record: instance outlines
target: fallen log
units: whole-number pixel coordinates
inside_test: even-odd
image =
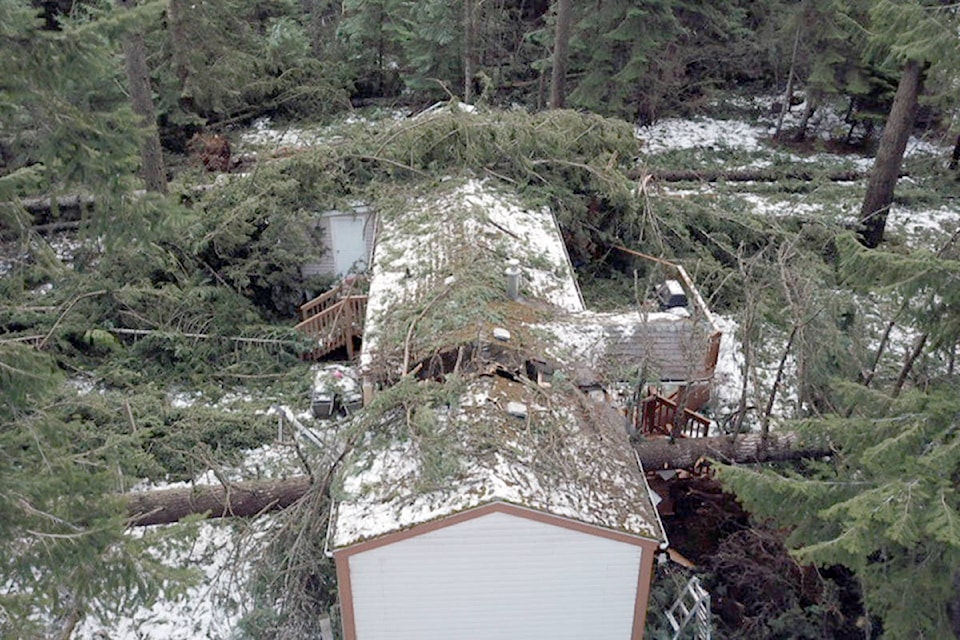
[[[227,485],[204,485],[127,494],[127,513],[131,527],[174,523],[189,515],[204,514],[209,518],[236,517],[249,517],[290,506],[306,493],[312,483],[310,476],[296,476],[284,479],[241,482]],[[832,452],[824,443],[804,443],[796,433],[770,435],[765,441],[759,434],[742,435],[734,439],[728,436],[701,438],[651,438],[635,443],[636,452],[646,470],[692,468],[704,457],[726,462],[757,463],[824,457]]]
[[[734,438],[727,436],[700,438],[648,438],[635,442],[635,450],[645,470],[650,471],[661,469],[692,469],[703,457],[729,463],[761,463],[823,457],[830,455],[832,451],[826,442],[805,442],[797,433],[770,434],[765,440],[760,434],[745,434]]]
[[[776,170],[770,169],[722,170],[707,169],[697,170],[668,170],[638,169],[628,172],[630,179],[639,179],[649,175],[656,181],[669,182],[716,182],[720,181],[735,182],[776,182],[782,180],[796,180],[801,181],[828,180],[834,182],[845,182],[866,179],[866,173],[854,170],[824,172],[813,169],[797,168]]]
[[[50,196],[33,197],[21,199],[20,204],[26,211],[34,215],[38,224],[53,223],[60,221],[76,221],[80,219],[82,210],[93,206],[95,202],[94,196],[87,194],[72,194],[55,198]],[[52,215],[54,211],[59,212],[55,220]]]
[[[127,510],[130,526],[142,526],[174,523],[189,515],[204,514],[209,518],[234,517],[248,517],[288,507],[304,495],[311,485],[311,478],[305,475],[276,480],[248,481],[225,485],[202,485],[126,494]]]

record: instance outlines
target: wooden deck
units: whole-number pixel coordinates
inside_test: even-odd
[[[295,329],[316,340],[317,348],[305,357],[309,359],[319,359],[340,348],[345,348],[349,359],[353,359],[355,354],[354,338],[358,337],[362,338],[366,311],[367,295],[359,293],[360,280],[355,279],[348,282],[344,282],[301,306],[300,311],[301,321],[296,325]]]

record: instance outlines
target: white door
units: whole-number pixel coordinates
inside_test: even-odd
[[[353,269],[361,272],[366,266],[368,257],[364,236],[364,230],[367,220],[367,216],[349,216],[331,216],[329,220],[331,232],[331,245],[334,255],[334,268],[337,276],[342,277]]]

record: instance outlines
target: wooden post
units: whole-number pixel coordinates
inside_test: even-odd
[[[354,356],[353,335],[353,306],[351,298],[347,297],[343,301],[345,309],[345,313],[341,318],[342,326],[342,334],[346,345],[348,358],[349,360],[353,360]]]

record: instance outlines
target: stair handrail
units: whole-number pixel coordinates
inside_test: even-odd
[[[671,410],[673,414],[672,418],[674,422],[675,431],[684,437],[691,436],[696,437],[708,435],[709,429],[711,423],[710,419],[697,412],[685,407],[680,412],[678,403],[655,392],[641,400],[641,409],[638,413],[641,423],[640,427],[645,427],[648,432],[657,431],[666,435],[672,435],[665,429],[665,425],[655,424],[646,424],[648,412],[644,407],[653,402],[655,407],[649,411],[655,418],[657,413],[665,409]],[[676,425],[678,413],[681,413],[681,424]],[[691,428],[691,423],[697,423],[701,428]]]
[[[366,277],[361,275],[344,278],[332,288],[320,294],[304,304],[300,305],[299,310],[301,320],[304,321],[323,312],[334,305],[340,300],[349,296],[354,295],[354,291],[360,285],[366,281]]]

